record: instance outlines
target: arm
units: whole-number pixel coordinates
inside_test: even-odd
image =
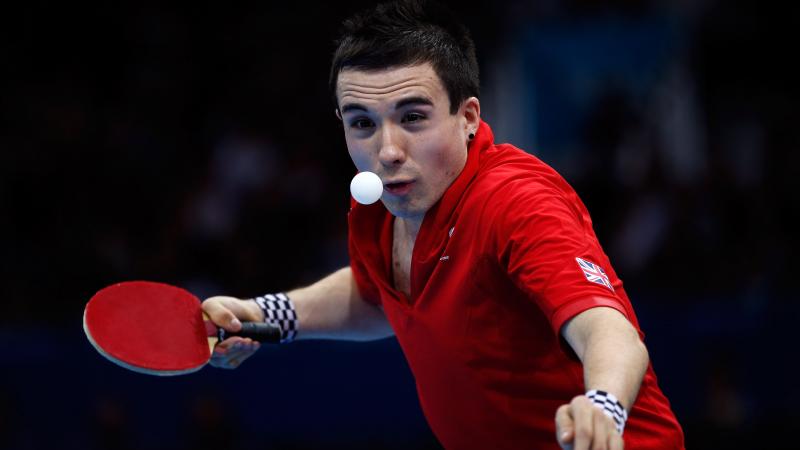
[[[334,339],[363,341],[374,340],[392,336],[393,332],[381,308],[361,298],[350,268],[346,267],[307,287],[294,290],[287,293],[294,303],[297,311],[300,328],[298,339]]]
[[[641,381],[646,371],[649,361],[648,353],[636,330],[621,313],[611,308],[599,307],[582,312],[566,323],[562,330],[562,335],[578,356],[584,366],[584,382],[587,390],[598,389],[615,395],[626,409],[630,410],[637,396]],[[568,448],[571,443],[576,450],[592,448],[622,448],[622,438],[616,431],[614,422],[582,394],[574,398],[570,403],[559,408],[556,417],[557,438],[562,447]]]
[[[335,339],[365,341],[379,339],[391,336],[393,332],[381,308],[368,302],[361,298],[350,268],[346,267],[309,286],[287,292],[294,305],[298,316],[298,339]],[[264,314],[253,300],[223,296],[216,296],[203,301],[203,310],[209,315],[213,322],[229,331],[238,331],[241,327],[240,320],[260,322],[264,320]],[[218,344],[211,360],[212,365],[225,368],[235,368],[258,349],[259,343],[237,337],[231,337]]]

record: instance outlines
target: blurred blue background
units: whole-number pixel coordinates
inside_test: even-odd
[[[235,372],[208,369],[186,377],[164,379],[132,374],[102,359],[85,340],[80,323],[84,304],[98,288],[122,280],[145,279],[177,283],[201,297],[223,294],[245,297],[304,285],[347,263],[346,226],[349,181],[354,173],[326,86],[333,39],[341,19],[373,2],[304,2],[239,6],[207,2],[184,9],[152,1],[123,2],[92,7],[33,1],[7,8],[0,17],[2,94],[0,98],[0,299],[0,449],[194,449],[439,448],[419,411],[413,380],[395,340],[366,343],[299,342],[290,346],[266,348]],[[634,302],[660,383],[685,429],[688,448],[795,448],[788,437],[798,421],[796,237],[799,137],[797,126],[798,70],[794,60],[799,7],[766,2],[621,0],[548,0],[540,1],[448,2],[473,31],[482,71],[482,112],[500,142],[512,142],[552,164],[578,191],[592,214],[598,236]]]

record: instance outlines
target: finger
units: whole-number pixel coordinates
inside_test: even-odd
[[[562,448],[565,449],[571,448],[571,443],[573,442],[574,434],[574,426],[572,418],[570,414],[570,409],[569,405],[563,405],[557,409],[555,418],[556,426],[556,435],[557,441]]]
[[[239,350],[232,350],[224,354],[220,354],[214,357],[209,361],[212,366],[216,367],[229,369],[237,367],[253,353]]]
[[[235,368],[256,352],[260,348],[260,344],[250,339],[245,339],[237,337],[233,337],[225,340],[216,347],[210,360],[210,364],[215,367],[224,368]]]
[[[235,345],[243,339],[239,337],[231,337],[217,344],[214,348],[209,363],[215,367],[227,367],[229,359],[239,350]]]
[[[624,441],[622,436],[617,432],[615,427],[613,434],[611,433],[609,441],[609,450],[624,450]]]
[[[219,348],[215,350],[209,360],[209,364],[215,367],[223,368],[227,368],[232,357],[236,357],[236,350],[232,348]]]
[[[214,355],[209,360],[209,364],[216,368],[230,368],[229,360],[226,356],[222,355]]]
[[[593,423],[592,450],[608,450],[609,444],[610,432],[616,433],[613,422],[610,418],[595,406],[593,414]]]
[[[233,344],[233,348],[235,352],[240,353],[247,354],[248,356],[256,351],[260,347],[258,343],[248,338],[239,340],[239,341]]]
[[[244,341],[244,338],[237,336],[229,337],[222,341],[217,343],[214,348],[214,352],[220,352],[224,353],[230,350],[235,346],[240,343]]]
[[[579,396],[572,400],[571,407],[574,424],[574,431],[575,435],[574,442],[574,450],[588,450],[592,442],[593,432],[593,413],[596,409],[585,396]]]
[[[226,357],[225,364],[236,367],[249,357],[252,353],[247,352],[239,350],[241,351],[230,352]]]
[[[239,365],[250,357],[255,354],[255,350],[243,349],[238,349],[238,350],[230,354],[228,358],[229,363]]]
[[[210,298],[202,303],[203,310],[217,326],[221,327],[228,331],[236,332],[241,330],[241,323],[234,313],[227,307],[227,304],[217,298]]]
[[[221,361],[213,363],[213,366],[217,368],[226,369],[235,369],[240,365],[243,360],[236,358],[231,359],[225,359]]]
[[[217,300],[221,303],[228,309],[238,318],[245,321],[257,322],[264,321],[263,312],[252,299],[244,300],[233,297],[220,296],[210,298]]]
[[[253,353],[260,348],[260,344],[248,338],[232,337],[218,344],[217,345],[214,350],[214,356],[231,358],[236,353],[244,352],[245,353]]]

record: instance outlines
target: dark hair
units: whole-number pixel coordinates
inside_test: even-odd
[[[450,113],[455,114],[463,100],[479,94],[479,73],[474,44],[466,27],[456,20],[454,14],[442,5],[427,0],[400,0],[381,4],[369,10],[357,14],[343,22],[332,63],[329,81],[334,103],[337,103],[336,86],[340,71],[346,68],[354,68],[368,71],[426,63],[430,63],[446,89],[450,102]]]

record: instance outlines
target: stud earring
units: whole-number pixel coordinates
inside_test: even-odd
[[[474,133],[470,133],[468,136],[469,140],[470,140],[474,139],[475,135]]]

